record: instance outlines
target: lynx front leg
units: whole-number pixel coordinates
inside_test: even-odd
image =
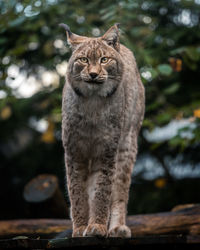
[[[73,237],[79,237],[83,236],[83,233],[87,226],[88,222],[88,209],[89,211],[88,202],[88,196],[86,190],[87,168],[87,164],[74,162],[67,160],[67,176],[68,188],[71,205],[71,214],[73,226]]]
[[[136,138],[131,137],[131,138],[127,136],[126,141],[124,141],[123,147],[119,151],[118,156],[117,167],[114,179],[112,190],[112,197],[111,212],[109,228],[109,237],[121,237],[126,238],[131,237],[131,233],[130,229],[126,225],[126,218],[128,198],[129,190],[131,179],[131,174],[136,157],[137,151],[137,143]]]
[[[89,185],[90,185],[89,192],[89,204],[90,208],[89,213],[89,222],[87,227],[84,233],[84,236],[99,236],[106,237],[107,235],[107,230],[110,212],[110,206],[111,190],[113,175],[114,162],[110,162],[110,164],[106,163],[106,164],[102,162],[100,168],[95,172],[94,172],[90,178]]]

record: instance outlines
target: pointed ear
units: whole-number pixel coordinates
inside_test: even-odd
[[[106,41],[108,45],[114,47],[118,52],[119,50],[120,45],[119,38],[119,23],[117,23],[109,29],[102,37],[103,38],[101,39]]]
[[[75,34],[71,32],[69,26],[63,23],[59,24],[59,26],[64,28],[66,30],[67,40],[68,43],[73,50],[80,44],[86,41],[87,39],[88,38],[84,36],[80,36]]]

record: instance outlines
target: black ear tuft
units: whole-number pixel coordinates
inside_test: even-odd
[[[120,27],[120,23],[115,23],[115,24],[119,30]]]
[[[66,32],[73,34],[72,33],[70,30],[69,26],[67,24],[61,23],[58,25],[66,30]]]
[[[86,41],[87,37],[77,35],[71,32],[71,31],[68,25],[63,23],[60,23],[59,26],[65,29],[67,37],[67,41],[69,45],[70,45],[73,50],[81,43],[84,43],[82,42]]]

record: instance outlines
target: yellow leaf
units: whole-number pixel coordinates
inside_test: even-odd
[[[194,117],[200,118],[200,109],[196,109],[195,111],[194,109]]]
[[[48,144],[53,143],[54,143],[55,139],[54,134],[54,128],[55,126],[53,122],[51,121],[48,122],[48,127],[46,131],[42,134],[41,138],[41,142],[42,141],[46,143],[50,143]]]
[[[1,110],[0,115],[1,119],[5,120],[9,118],[12,114],[12,111],[10,107],[8,106],[6,106]]]
[[[154,185],[158,188],[162,188],[166,186],[167,182],[165,178],[160,178],[156,180],[155,179]]]
[[[180,72],[182,69],[182,60],[178,58],[176,58],[170,57],[169,60],[171,66],[175,72]]]

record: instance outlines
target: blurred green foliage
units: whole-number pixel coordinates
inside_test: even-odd
[[[200,83],[200,0],[123,0],[119,1],[113,0],[103,1],[97,0],[92,2],[76,0],[26,0],[22,1],[10,0],[0,0],[0,7],[0,112],[0,180],[1,190],[6,186],[6,191],[9,196],[13,194],[12,203],[19,202],[24,184],[38,173],[54,173],[60,177],[62,188],[64,184],[64,164],[61,137],[61,98],[65,75],[58,70],[63,61],[67,61],[71,53],[66,42],[65,32],[57,25],[62,22],[68,24],[73,32],[82,35],[101,35],[112,25],[117,22],[121,24],[121,42],[134,52],[146,91],[146,112],[140,139],[140,153],[148,152],[158,159],[164,169],[166,178],[171,178],[170,172],[163,159],[167,155],[175,158],[180,153],[184,155],[182,161],[189,162],[194,164],[200,162],[200,157],[198,153],[200,149]],[[149,141],[144,135],[144,131],[152,131],[157,127],[165,126],[174,120],[187,120],[195,126],[187,125],[171,138],[160,141]],[[25,97],[18,91],[20,87],[15,81],[20,74],[28,84],[31,77],[40,82],[40,88],[31,95]],[[37,127],[40,120],[46,121],[47,126],[45,130]],[[5,193],[0,192],[0,200],[5,200]],[[189,132],[193,136],[183,136],[184,131]],[[49,78],[49,84],[43,82],[44,77]],[[44,75],[45,71],[55,74]],[[17,212],[20,216],[21,207],[19,207]],[[4,210],[8,211],[6,205]],[[13,74],[13,64],[15,69]]]

